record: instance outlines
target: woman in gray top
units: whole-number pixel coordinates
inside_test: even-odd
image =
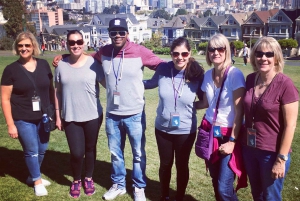
[[[175,154],[175,160],[177,172],[177,186],[176,201],[182,201],[184,197],[189,178],[189,169],[188,165],[190,153],[196,136],[197,121],[196,116],[196,111],[193,104],[200,88],[205,70],[191,57],[190,46],[187,39],[180,37],[173,41],[170,54],[172,58],[171,62],[160,64],[151,80],[144,80],[145,89],[151,89],[158,86],[159,94],[159,104],[157,110],[157,115],[155,123],[155,132],[160,158],[160,164],[159,175],[161,187],[161,201],[169,200],[169,187],[171,176],[171,171]]]
[[[56,124],[59,130],[65,130],[66,135],[71,155],[71,164],[74,180],[71,185],[69,193],[71,197],[76,198],[80,197],[81,181],[81,177],[82,165],[85,157],[85,168],[84,193],[87,195],[92,195],[95,191],[94,184],[92,177],[96,156],[96,146],[100,127],[103,119],[102,108],[99,98],[99,86],[98,82],[105,83],[103,71],[101,66],[94,58],[83,53],[84,42],[82,34],[76,30],[72,30],[67,35],[67,47],[71,55],[58,62],[58,66],[55,71],[55,84],[56,106],[56,113],[57,119]]]

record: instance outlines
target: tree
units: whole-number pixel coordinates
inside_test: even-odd
[[[3,6],[3,15],[6,20],[9,20],[4,24],[4,28],[6,32],[7,37],[12,38],[14,39],[22,30],[23,32],[23,26],[27,26],[27,17],[25,13],[25,9],[23,6],[23,0],[0,0],[0,5]],[[22,19],[22,15],[24,15],[24,20]]]
[[[103,13],[104,14],[118,14],[119,12],[119,6],[117,5],[112,5],[110,8],[106,7],[104,8]]]
[[[203,15],[204,17],[213,16],[212,12],[210,11],[212,10],[206,10]]]
[[[0,39],[0,50],[11,50],[12,48],[12,47],[14,40],[11,38],[9,38],[5,36],[1,38]]]
[[[182,15],[186,15],[187,13],[188,12],[184,9],[178,9],[175,15],[175,16]]]
[[[153,12],[153,18],[162,18],[168,20],[172,19],[170,18],[170,14],[164,10],[162,9],[160,9]]]
[[[244,43],[241,41],[235,41],[233,42],[236,49],[239,50],[243,48],[244,47]]]
[[[198,48],[199,46],[199,50],[201,50],[206,51],[207,45],[208,47],[208,42],[201,42],[203,43],[199,43]]]

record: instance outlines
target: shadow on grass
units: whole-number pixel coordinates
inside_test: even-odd
[[[66,177],[66,175],[72,176],[69,163],[70,157],[70,153],[64,153],[51,150],[47,150],[42,166],[41,171],[42,173],[52,180],[61,185],[70,186],[70,181]],[[6,148],[0,147],[0,157],[1,161],[0,172],[0,177],[5,177],[3,176],[8,175],[18,180],[23,183],[25,182],[28,175],[28,171],[25,165],[23,157],[23,152],[19,150],[10,150]],[[94,182],[106,189],[109,189],[112,185],[110,176],[111,172],[111,163],[104,161],[96,160],[95,168],[93,178]],[[159,182],[151,179],[147,178],[146,197],[150,200],[159,200],[160,192],[160,186]],[[132,188],[132,182],[131,178],[132,170],[127,169],[127,175],[126,179],[127,183],[127,193],[133,197]],[[190,195],[186,195],[184,200],[193,201],[197,200]],[[176,192],[170,188],[170,195],[172,198],[175,197]]]

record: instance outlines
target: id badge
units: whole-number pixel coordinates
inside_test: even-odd
[[[173,112],[169,115],[171,115],[171,127],[179,127],[180,123],[180,117],[179,113],[175,112]]]
[[[220,126],[213,126],[213,133],[214,137],[218,138],[222,138],[221,130]]]
[[[120,92],[114,91],[113,94],[113,101],[114,105],[119,105],[120,103]]]
[[[40,111],[41,110],[41,106],[40,97],[39,96],[35,96],[33,97],[32,98],[32,107],[33,111]]]
[[[255,149],[256,145],[256,129],[251,128],[247,128],[247,145],[251,147],[254,147]]]

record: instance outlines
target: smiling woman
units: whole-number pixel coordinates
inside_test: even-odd
[[[8,133],[11,138],[18,139],[22,146],[27,167],[29,171],[29,175],[26,182],[30,185],[34,185],[35,196],[44,196],[48,194],[45,186],[50,185],[51,182],[41,179],[40,165],[41,165],[48,146],[49,136],[49,131],[45,130],[41,121],[43,112],[43,108],[47,108],[52,103],[54,103],[54,91],[52,83],[52,73],[48,62],[42,59],[35,58],[40,52],[37,41],[32,33],[28,32],[22,32],[17,37],[13,45],[15,54],[19,55],[19,59],[6,67],[4,70],[1,80],[1,87],[2,107],[8,128]]]

